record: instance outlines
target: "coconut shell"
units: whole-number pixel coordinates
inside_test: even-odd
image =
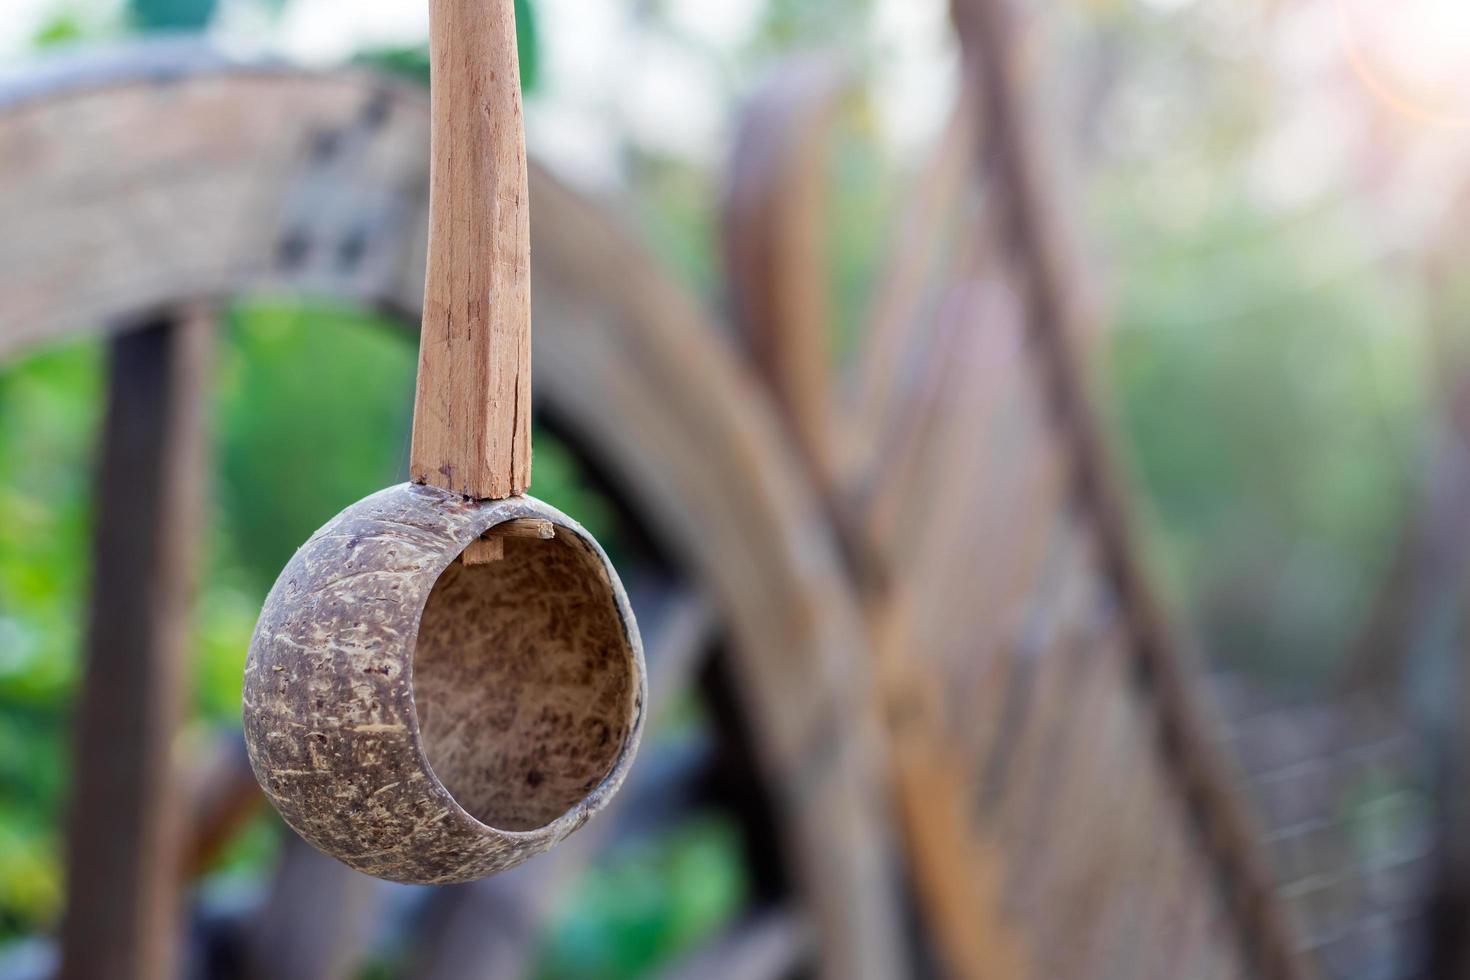
[[[480,503],[434,488],[405,484],[385,490],[350,507],[315,534],[288,563],[267,599],[250,647],[244,687],[244,728],[254,774],[285,821],[307,841],[362,872],[398,882],[445,883],[479,879],[543,852],[584,824],[615,793],[631,763],[641,731],[646,685],[641,642],[627,597],[604,552],[579,524],[530,496]],[[557,530],[552,540],[506,539],[502,560],[472,565],[456,559],[489,528],[524,517],[550,520]]]

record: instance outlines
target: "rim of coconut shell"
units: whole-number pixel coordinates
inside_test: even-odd
[[[528,494],[494,501],[476,501],[451,492],[419,484],[401,484],[385,491],[421,492],[442,498],[442,504],[463,506],[478,513],[455,536],[456,545],[423,571],[430,583],[412,617],[411,651],[407,659],[408,728],[416,759],[432,783],[433,790],[448,804],[455,819],[474,829],[504,839],[533,843],[549,838],[554,843],[580,828],[622,784],[637,752],[646,715],[647,675],[644,652],[629,598],[606,553],[596,539],[575,520],[549,504]],[[634,680],[629,697],[629,728],[615,761],[597,785],[554,820],[530,830],[510,830],[483,822],[468,811],[442,781],[428,757],[420,725],[414,677],[422,619],[430,598],[441,578],[470,545],[493,527],[522,518],[549,519],[556,527],[570,532],[597,558],[597,568],[612,597]]]

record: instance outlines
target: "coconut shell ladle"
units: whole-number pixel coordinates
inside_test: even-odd
[[[542,853],[586,822],[613,795],[631,763],[641,731],[646,680],[640,639],[624,589],[601,547],[575,521],[525,493],[530,478],[530,317],[528,189],[512,0],[431,0],[432,143],[429,251],[409,483],[386,489],[350,507],[317,532],[291,559],[268,596],[252,640],[244,684],[244,728],[255,777],[286,822],[309,842],[360,871],[399,882],[446,883],[478,879]]]

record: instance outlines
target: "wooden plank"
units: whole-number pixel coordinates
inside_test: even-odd
[[[1005,858],[1002,843],[972,821],[971,776],[972,760],[955,751],[950,742],[933,728],[940,711],[935,705],[939,692],[915,675],[906,688],[891,681],[885,684],[890,719],[892,764],[900,814],[907,828],[904,840],[925,925],[948,976],[972,978],[1028,977],[1030,955],[1022,935],[1006,926],[1003,915]],[[901,610],[890,609],[888,632],[901,638]]]
[[[1002,565],[1010,555],[984,544],[986,525],[998,517],[983,492],[1022,366],[1019,323],[1000,286],[970,282],[951,289],[935,337],[924,353],[924,383],[909,392],[893,446],[903,451],[874,486],[865,511],[873,540],[895,560],[890,588],[872,599],[870,615],[888,720],[892,768],[914,885],[927,930],[947,975],[959,977],[1016,977],[1029,975],[1031,954],[1025,934],[1004,919],[1008,842],[975,821],[975,772],[981,765],[965,743],[982,742],[998,716],[988,701],[1010,664],[1001,662],[986,689],[969,698],[964,739],[956,739],[947,708],[954,678],[942,650],[963,645],[964,662],[984,668],[994,659],[996,624],[975,615],[956,615],[956,609],[973,612],[984,591],[970,574],[956,574],[978,555]],[[922,499],[924,520],[918,528],[904,527],[916,499]]]
[[[101,444],[90,622],[85,671],[76,721],[75,772],[67,831],[67,910],[62,929],[62,977],[152,980],[173,975],[177,953],[181,806],[172,748],[183,714],[193,571],[206,479],[204,411],[216,324],[205,310],[194,310],[118,336],[111,344],[107,416]]]
[[[1103,623],[1077,624],[1083,632],[1070,640],[1076,648],[1061,648],[1071,690],[1070,716],[1059,733],[1063,741],[1049,763],[1052,768],[1041,777],[1047,780],[1044,815],[1029,828],[1029,840],[1020,843],[1010,872],[1023,880],[1014,886],[1042,915],[1029,929],[1034,947],[1043,950],[1061,937],[1075,945],[1084,939],[1065,932],[1081,897],[1072,880],[1075,870],[1089,859],[1089,847],[1100,827],[1117,819],[1100,804],[1106,784],[1120,774],[1098,768],[1099,750],[1117,695],[1115,688],[1117,664],[1107,661],[1114,646]]]
[[[930,562],[934,535],[953,541],[949,521],[958,516],[954,510],[927,522],[928,536],[896,534],[893,527],[923,494],[926,513],[932,513],[937,495],[953,498],[965,524],[977,505],[976,489],[968,469],[991,467],[985,443],[993,435],[1006,408],[1006,397],[1016,385],[1024,369],[1018,307],[1010,291],[1001,282],[968,281],[949,290],[934,317],[938,322],[921,353],[914,383],[876,440],[884,467],[865,474],[861,490],[866,532],[897,569]]]
[[[513,3],[508,0],[431,0],[432,130],[429,247],[410,469],[413,480],[478,498],[499,499],[525,493],[531,479],[531,318],[529,193]]]

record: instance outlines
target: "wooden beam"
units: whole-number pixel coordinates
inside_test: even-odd
[[[178,892],[182,812],[172,750],[185,705],[185,668],[194,567],[206,480],[205,406],[216,324],[207,312],[196,310],[151,323],[111,341],[108,407],[100,451],[90,624],[82,688],[75,724],[74,778],[67,831],[67,909],[62,929],[62,978],[106,978],[152,980],[174,975],[178,940]]]
[[[432,133],[429,245],[410,469],[414,480],[480,499],[500,499],[524,493],[531,480],[531,316],[529,193],[513,3],[509,0],[431,0]]]

